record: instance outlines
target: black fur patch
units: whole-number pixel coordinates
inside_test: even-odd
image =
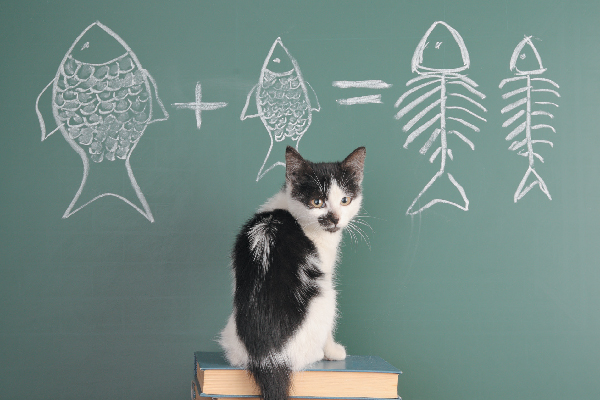
[[[311,200],[316,198],[326,200],[333,181],[334,179],[343,191],[353,198],[358,196],[361,192],[360,181],[354,168],[345,165],[341,162],[333,162],[313,163],[304,159],[304,164],[292,174],[288,179],[288,184],[292,185],[291,193],[293,198],[308,206]]]
[[[310,259],[317,256],[316,248],[311,240],[306,236],[297,222],[288,211],[278,209],[273,211],[257,214],[247,222],[237,237],[233,253],[233,265],[236,282],[234,298],[235,317],[238,336],[244,344],[252,361],[256,363],[267,360],[270,354],[280,351],[287,341],[300,326],[306,316],[310,300],[319,294],[319,287],[316,281],[323,275],[318,267],[309,263]],[[263,257],[256,257],[252,250],[252,244],[249,234],[259,225],[270,234],[270,242],[266,265],[263,265]]]

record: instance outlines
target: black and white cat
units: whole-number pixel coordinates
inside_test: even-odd
[[[363,170],[366,151],[364,147],[357,148],[343,162],[315,163],[305,160],[293,147],[286,148],[286,181],[281,191],[267,201],[243,227],[237,237],[232,256],[234,276],[234,302],[233,312],[220,336],[220,343],[230,364],[248,369],[255,379],[265,400],[283,400],[289,396],[291,372],[303,369],[308,364],[322,359],[341,360],[346,358],[346,349],[334,341],[333,335],[337,311],[334,273],[342,231],[358,213],[361,207]]]

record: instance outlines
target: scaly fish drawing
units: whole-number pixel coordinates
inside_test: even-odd
[[[300,140],[311,124],[313,111],[320,111],[320,106],[316,95],[309,83],[304,80],[297,62],[282,43],[281,38],[277,38],[271,47],[262,67],[258,83],[253,87],[249,93],[240,118],[244,120],[248,118],[260,117],[270,136],[270,146],[266,156],[257,176],[256,182],[277,165],[285,166],[283,159],[285,146],[295,144],[296,150]],[[249,107],[253,101],[257,108],[249,112]],[[274,145],[280,148],[273,152]]]
[[[84,168],[82,181],[78,190],[62,217],[68,217],[99,198],[106,196],[115,196],[130,205],[150,221],[154,221],[150,208],[133,174],[130,163],[130,157],[149,123],[167,120],[168,115],[157,93],[156,83],[147,70],[143,69],[137,57],[125,42],[113,31],[99,22],[93,22],[78,36],[65,55],[53,80],[45,87],[36,100],[36,109],[41,129],[43,141],[58,130],[75,151],[80,155]],[[113,182],[110,191],[104,192],[88,200],[82,195],[91,170],[97,175],[110,170],[103,165],[123,162],[129,180],[139,202],[139,206],[119,192],[122,181]],[[40,99],[51,87],[51,110],[57,127],[48,133],[46,121],[40,110]],[[156,103],[162,113],[161,118],[155,118]]]
[[[555,89],[559,88],[558,83],[540,76],[547,70],[543,66],[540,56],[529,35],[524,37],[513,51],[509,65],[515,76],[501,81],[499,87],[501,88],[516,81],[525,85],[508,92],[501,97],[506,100],[518,95],[526,95],[506,106],[500,111],[503,114],[515,111],[517,112],[503,123],[502,127],[508,127],[519,121],[523,121],[506,136],[507,141],[513,141],[509,147],[510,151],[517,151],[518,155],[528,158],[528,168],[514,194],[515,203],[528,193],[531,189],[538,185],[541,191],[551,200],[551,196],[546,184],[533,166],[536,158],[543,164],[544,160],[533,148],[534,144],[543,143],[553,147],[553,142],[547,140],[533,139],[532,132],[541,129],[549,129],[556,133],[555,129],[549,124],[532,124],[533,117],[540,117],[553,119],[555,115],[543,110],[533,110],[535,105],[550,107],[559,107],[556,103],[548,101],[532,101],[533,93],[542,100],[544,96],[561,97]],[[533,87],[534,83],[546,84],[553,89]],[[523,132],[525,137],[521,137]]]
[[[428,160],[432,163],[440,156],[440,169],[426,185],[414,200],[406,212],[407,215],[415,215],[437,203],[446,203],[468,211],[469,202],[464,189],[446,169],[448,158],[453,161],[453,153],[449,146],[448,139],[453,136],[459,138],[474,151],[474,143],[452,125],[466,127],[478,133],[480,128],[466,119],[487,121],[482,117],[466,107],[474,106],[485,113],[487,109],[470,96],[474,95],[480,99],[486,98],[484,94],[474,88],[479,85],[462,73],[470,67],[469,53],[460,34],[445,22],[437,21],[431,25],[417,46],[412,59],[412,72],[419,75],[407,82],[405,86],[410,86],[418,82],[419,84],[404,93],[395,103],[395,107],[404,106],[395,114],[395,119],[401,119],[422,103],[431,98],[434,100],[410,119],[401,129],[409,134],[403,146],[405,148],[424,132],[430,132],[429,138],[419,151],[424,156],[435,143],[440,143]],[[435,198],[421,205],[425,193],[430,189],[433,184],[445,176],[458,191],[465,204],[459,204],[445,199]],[[417,125],[426,115],[429,119],[421,125]],[[413,94],[418,97],[411,99]],[[455,113],[462,117],[453,116]],[[433,116],[428,115],[433,111]],[[422,95],[419,91],[425,91]]]

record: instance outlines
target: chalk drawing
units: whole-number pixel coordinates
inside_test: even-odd
[[[392,87],[392,85],[380,80],[366,80],[362,81],[336,81],[332,82],[332,86],[345,89],[346,88],[357,88],[380,89],[386,89]]]
[[[532,132],[541,129],[548,129],[556,133],[555,129],[550,125],[542,123],[537,125],[532,122],[534,116],[553,119],[555,115],[543,110],[533,110],[533,104],[544,106],[559,107],[556,103],[549,101],[532,101],[533,93],[541,93],[536,97],[561,97],[555,89],[559,88],[558,83],[540,76],[547,70],[543,66],[540,56],[529,35],[525,37],[516,47],[511,57],[509,67],[515,76],[502,80],[499,86],[501,88],[516,81],[525,85],[503,94],[502,98],[506,100],[514,96],[524,94],[524,96],[504,107],[500,112],[504,114],[516,110],[514,114],[503,123],[502,127],[506,128],[521,120],[523,121],[506,136],[507,141],[513,140],[508,149],[512,151],[517,151],[518,155],[528,158],[528,169],[520,182],[514,195],[514,203],[518,201],[537,185],[544,194],[552,201],[552,198],[546,184],[533,166],[536,158],[543,163],[544,159],[534,151],[534,144],[541,143],[553,147],[553,142],[547,140],[533,139]],[[536,82],[544,84],[552,88],[533,88]],[[525,137],[519,136],[523,132]]]
[[[262,67],[258,83],[253,87],[249,93],[240,118],[244,120],[248,118],[260,117],[270,136],[270,145],[263,163],[257,175],[256,181],[260,180],[264,175],[278,165],[285,166],[284,158],[286,146],[295,142],[296,150],[300,140],[312,123],[312,111],[320,111],[320,105],[316,95],[309,83],[304,80],[297,62],[282,43],[281,38],[277,38],[271,47]],[[254,102],[257,109],[249,111],[250,105]]]
[[[486,108],[472,97],[484,99],[485,95],[475,88],[479,85],[462,73],[470,67],[470,58],[465,44],[459,33],[445,22],[437,21],[431,25],[419,43],[413,55],[411,66],[412,72],[419,75],[407,82],[406,87],[419,83],[407,91],[396,101],[395,108],[403,106],[395,115],[395,119],[401,119],[426,100],[433,98],[434,100],[409,120],[401,129],[409,134],[403,146],[405,148],[424,132],[431,132],[429,138],[419,151],[424,156],[439,139],[439,145],[428,159],[432,163],[440,156],[440,169],[426,185],[414,200],[406,212],[407,215],[415,215],[437,203],[446,203],[467,211],[469,203],[465,190],[450,173],[446,172],[447,158],[453,159],[453,154],[448,143],[451,134],[465,143],[474,151],[474,143],[456,128],[450,125],[466,127],[478,133],[479,129],[471,120],[478,120],[486,122],[486,120],[468,107],[475,106],[477,111],[487,112]],[[445,175],[450,182],[458,191],[464,203],[460,204],[448,200],[436,198],[421,205],[421,198],[434,183]],[[459,61],[454,65],[442,68],[429,65],[425,56],[426,48],[430,52],[455,52]],[[451,43],[436,42],[435,46],[429,46],[429,41],[441,33],[452,36]],[[422,124],[416,125],[431,111],[437,111],[435,115]],[[408,101],[412,94],[419,95],[415,99]],[[458,114],[462,117],[453,116],[454,113]],[[422,89],[427,91],[420,95]],[[459,93],[461,89],[465,94]]]
[[[150,208],[133,174],[130,163],[130,157],[149,123],[167,120],[168,114],[157,94],[156,83],[147,70],[143,69],[137,57],[125,42],[113,31],[99,22],[93,22],[78,36],[65,55],[54,78],[42,91],[36,100],[36,111],[39,120],[43,141],[59,129],[65,139],[80,156],[84,167],[82,181],[73,199],[64,213],[63,218],[67,218],[99,198],[113,195],[131,206],[150,221],[154,221]],[[88,179],[93,164],[120,162],[123,160],[129,181],[137,197],[139,204],[118,193],[122,182],[114,182],[110,190],[94,197],[82,205],[78,203]],[[41,97],[51,88],[51,112],[58,127],[48,133],[45,120],[39,107]],[[163,115],[159,118],[154,117],[156,104]]]
[[[214,110],[228,106],[226,102],[202,102],[202,95],[201,86],[200,82],[197,81],[195,91],[195,102],[187,103],[176,103],[172,104],[175,108],[180,109],[190,109],[195,111],[196,120],[197,128],[200,129],[202,120],[201,117],[201,112],[204,111]]]
[[[381,94],[376,95],[371,95],[341,99],[337,99],[336,102],[341,105],[367,104],[382,104],[381,98]]]
[[[386,89],[392,87],[392,85],[380,80],[365,80],[363,81],[336,81],[332,82],[332,86],[344,89],[349,88],[381,89]],[[370,95],[341,99],[337,99],[336,102],[341,105],[370,104],[382,104],[381,97],[381,93],[376,95]]]

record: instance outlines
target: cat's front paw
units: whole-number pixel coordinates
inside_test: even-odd
[[[326,359],[331,360],[344,360],[346,357],[346,350],[344,346],[335,342],[331,341],[326,344],[324,351],[324,355]]]

